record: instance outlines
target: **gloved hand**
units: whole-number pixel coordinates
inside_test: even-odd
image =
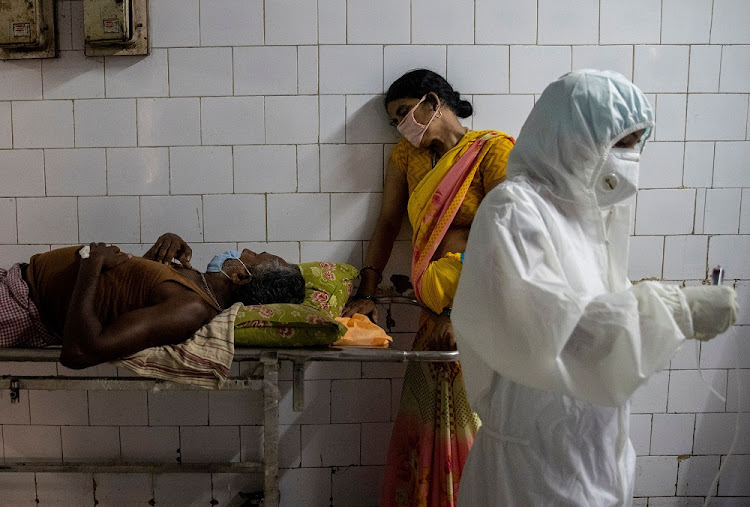
[[[685,287],[683,291],[692,314],[694,334],[693,338],[704,341],[708,340],[725,331],[736,321],[739,308],[736,297],[736,293],[733,288],[725,286],[696,286],[694,287]]]

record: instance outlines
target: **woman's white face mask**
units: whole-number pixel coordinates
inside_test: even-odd
[[[636,194],[638,187],[638,181],[640,152],[633,148],[612,148],[603,166],[598,180],[595,187],[595,193],[599,207],[607,207],[630,198]]]
[[[423,125],[417,121],[414,115],[414,112],[419,105],[426,100],[427,95],[424,95],[418,103],[411,109],[409,111],[397,127],[397,130],[413,145],[418,148],[420,147],[422,139],[428,127],[438,114],[441,105],[438,105],[428,123]]]

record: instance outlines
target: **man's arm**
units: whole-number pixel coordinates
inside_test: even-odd
[[[66,367],[78,369],[125,357],[148,347],[178,343],[188,338],[216,314],[199,296],[175,284],[167,283],[159,285],[159,300],[157,304],[123,314],[104,329],[95,312],[95,304],[98,281],[101,272],[127,260],[127,254],[120,253],[118,248],[101,245],[92,245],[90,257],[82,260],[63,332],[63,344],[60,362]]]

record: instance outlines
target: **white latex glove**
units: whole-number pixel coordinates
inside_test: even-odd
[[[739,308],[736,297],[736,293],[733,288],[725,286],[697,286],[695,287],[685,287],[683,291],[692,315],[694,331],[693,338],[704,341],[708,340],[725,331],[736,321]]]

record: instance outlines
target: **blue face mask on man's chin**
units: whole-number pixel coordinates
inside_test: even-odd
[[[222,269],[224,262],[230,259],[237,259],[243,265],[249,276],[250,274],[248,267],[240,259],[242,252],[240,251],[229,250],[214,256],[207,266],[206,272],[216,273],[220,272],[231,279],[231,277]]]

